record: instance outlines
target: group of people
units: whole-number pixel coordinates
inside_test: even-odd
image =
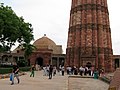
[[[80,66],[78,69],[76,66],[70,67],[72,66],[68,66],[66,67],[67,75],[78,75],[78,74],[82,76],[85,75],[95,76],[93,77],[97,79],[99,75],[100,76],[104,75],[104,71],[102,68],[99,72],[98,69],[94,69],[94,67],[89,67],[89,69],[86,65],[86,67]],[[47,65],[42,67],[43,71],[43,75],[45,76],[49,76],[49,79],[52,79],[52,76],[55,76],[57,72],[58,73],[60,74],[58,75],[64,76],[65,69],[64,66],[61,65],[58,67],[51,65]],[[18,82],[19,85],[20,81],[18,73],[19,71],[19,66],[15,63],[13,65],[12,76],[12,80],[10,81],[12,81],[11,85],[15,84],[14,83],[14,78],[15,76]],[[32,65],[31,68],[31,72],[30,77],[34,77],[35,76],[35,72],[34,71],[36,70],[35,65]]]
[[[52,76],[55,76],[58,71],[60,76],[61,75],[64,76],[64,66],[62,66],[60,65],[58,69],[54,64],[54,66],[52,65],[45,65],[47,66],[43,66],[43,75],[45,76],[49,76],[49,79],[52,79]]]
[[[85,75],[93,76],[97,78],[99,77],[97,76],[103,76],[104,74],[104,70],[102,69],[99,70],[94,68],[95,67],[90,67],[84,66],[86,67],[80,66],[78,69],[76,66],[70,67],[72,66],[67,66],[66,69],[68,75],[74,75],[72,74],[77,75],[78,75],[78,74],[82,76],[84,75],[87,76]]]
[[[87,67],[80,66],[78,69],[76,66],[70,67],[72,66],[67,66],[66,69],[67,75],[78,75],[78,74],[82,76],[85,75],[83,76],[89,75],[90,76],[94,76],[96,78],[100,77],[98,76],[103,76],[104,74],[104,70],[103,69],[99,70],[98,69],[94,69],[94,67],[89,67],[85,66]],[[55,76],[56,74],[57,73],[62,76],[64,76],[65,69],[64,66],[61,65],[58,67],[51,65],[47,65],[42,67],[43,71],[43,76],[49,76],[49,79],[52,79],[52,76]],[[34,65],[31,69],[31,72],[30,77],[33,76],[34,78],[34,72],[35,68]]]
[[[52,76],[55,76],[58,71],[60,76],[61,75],[64,76],[64,66],[62,66],[60,65],[58,69],[55,65],[47,65],[42,67],[43,71],[43,76],[49,76],[49,79],[52,79]],[[36,70],[35,65],[32,65],[31,70],[31,72],[30,77],[34,77],[35,72],[34,71]]]

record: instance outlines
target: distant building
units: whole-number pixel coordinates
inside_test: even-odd
[[[33,43],[34,46],[36,46],[37,50],[33,51],[32,55],[29,57],[29,62],[32,64],[37,64],[41,66],[45,65],[50,64],[58,66],[61,64],[64,64],[65,58],[65,54],[62,54],[63,50],[62,49],[62,45],[56,45],[55,42],[50,39],[45,35],[41,38],[40,38]]]
[[[56,45],[55,42],[50,39],[45,35],[43,37],[36,40],[33,44],[36,48],[29,57],[28,59],[29,65],[33,64],[37,64],[41,66],[47,65],[50,64],[58,66],[60,65],[64,65],[65,59],[65,54],[63,54],[62,45]],[[19,47],[14,50],[12,52],[13,57],[14,61],[16,61],[20,59],[20,58],[24,59],[24,49],[23,51],[22,47]]]

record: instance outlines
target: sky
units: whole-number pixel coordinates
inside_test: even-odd
[[[69,20],[70,16],[71,2],[73,0],[0,0],[0,2],[11,7],[17,15],[17,16],[21,17],[22,16],[25,20],[25,22],[28,22],[32,24],[34,37],[35,40],[33,42],[38,39],[45,35],[52,40],[58,45],[62,45],[63,51],[63,53],[66,53],[67,41],[68,36]],[[108,2],[109,16],[110,22],[111,34],[112,42],[113,54],[116,55],[120,55],[120,20],[120,11],[118,11],[120,7],[120,0],[107,0]],[[17,47],[17,45],[13,47],[13,49]]]

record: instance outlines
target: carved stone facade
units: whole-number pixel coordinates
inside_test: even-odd
[[[109,21],[109,15],[107,5],[107,0],[72,0],[72,4],[70,14],[70,19],[69,26],[68,37],[66,53],[66,65],[74,66],[72,65],[74,65],[78,67],[87,65],[88,63],[95,67],[96,68],[103,69],[107,72],[109,72],[113,71],[113,60],[112,62],[113,55],[111,37],[111,33]]]

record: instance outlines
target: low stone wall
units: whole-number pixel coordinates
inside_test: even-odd
[[[107,77],[109,76],[102,76],[104,77],[99,77],[98,79],[106,83],[110,84],[111,80],[112,79]],[[80,76],[76,75],[72,75],[67,78],[95,78],[92,76]]]
[[[117,68],[112,79],[110,83],[109,90],[120,90],[120,68]]]

